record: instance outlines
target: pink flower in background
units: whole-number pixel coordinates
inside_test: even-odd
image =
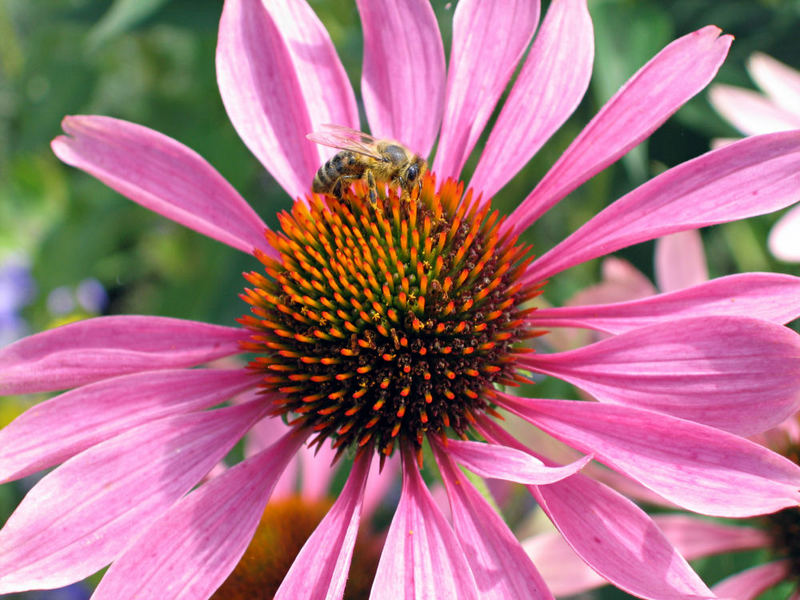
[[[709,99],[716,110],[745,136],[800,129],[800,72],[762,53],[753,53],[747,64],[748,72],[764,93],[760,94],[751,90],[717,83],[710,88]],[[800,262],[800,208],[794,208],[786,213],[774,226],[769,235],[768,246],[773,255],[783,261]]]
[[[483,149],[467,193],[455,182],[539,23],[539,2],[521,0],[512,4],[463,0],[455,7],[449,68],[433,11],[427,0],[358,1],[365,47],[361,92],[371,134],[397,139],[424,157],[439,139],[432,172],[410,200],[383,189],[374,208],[359,183],[340,202],[308,194],[315,171],[332,152],[305,138],[326,123],[359,128],[355,96],[325,29],[305,1],[226,0],[220,25],[217,62],[220,91],[230,119],[245,143],[296,202],[273,233],[209,164],[183,145],[145,127],[97,115],[68,117],[52,148],[63,161],[84,170],[138,203],[259,259],[265,271],[248,273],[244,298],[252,307],[238,328],[155,317],[121,316],[92,319],[28,337],[0,351],[0,394],[70,390],[26,412],[0,433],[0,482],[60,464],[37,484],[0,531],[0,593],[65,585],[112,563],[94,595],[95,600],[209,598],[243,555],[281,473],[304,444],[329,445],[354,460],[340,497],[302,548],[275,598],[340,598],[343,593],[374,455],[401,454],[402,493],[379,561],[371,598],[550,598],[551,594],[521,545],[457,465],[482,476],[524,483],[573,549],[602,576],[643,599],[712,595],[648,515],[624,496],[577,473],[592,457],[680,506],[705,514],[734,517],[775,512],[800,500],[800,468],[741,436],[769,429],[797,409],[800,389],[800,337],[781,325],[799,315],[797,277],[742,274],[629,303],[532,311],[526,305],[550,278],[579,263],[667,234],[771,212],[797,201],[800,181],[800,133],[782,133],[748,139],[674,167],[618,200],[535,261],[516,237],[570,192],[638,144],[713,78],[732,40],[711,26],[682,37],[658,53],[606,104],[507,220],[490,211],[488,199],[504,186],[573,112],[589,84],[594,34],[584,0],[554,0]],[[585,455],[564,467],[520,443],[494,421],[495,405],[508,409]],[[236,442],[260,421],[280,415],[291,427],[269,446],[194,489]],[[591,395],[597,402],[520,398],[500,392],[495,384],[513,384],[532,372],[562,378]],[[570,352],[528,353],[525,340],[557,325],[604,331],[612,336]],[[418,469],[425,443],[430,445],[450,500],[451,522],[440,513]],[[257,353],[247,369],[187,368],[244,352]],[[251,400],[224,408],[211,408],[246,391]]]

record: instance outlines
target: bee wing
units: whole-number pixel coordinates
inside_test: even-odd
[[[319,144],[339,149],[352,151],[373,158],[378,159],[382,158],[376,149],[376,139],[368,134],[342,126],[330,124],[322,124],[321,129],[306,135],[307,139]]]

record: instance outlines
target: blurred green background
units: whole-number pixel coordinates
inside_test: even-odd
[[[257,267],[251,257],[185,229],[130,202],[83,173],[60,164],[50,151],[49,141],[60,133],[60,120],[67,114],[103,114],[141,123],[175,138],[202,154],[242,193],[270,226],[276,225],[275,212],[289,207],[289,199],[242,144],[227,119],[215,84],[214,57],[217,24],[222,4],[216,0],[3,0],[0,4],[0,265],[11,259],[29,266],[36,285],[18,311],[33,332],[70,319],[101,313],[137,313],[180,317],[231,325],[246,308],[236,296],[243,284],[240,272]],[[736,36],[730,55],[715,81],[753,87],[743,65],[753,50],[764,52],[800,69],[800,1],[792,0],[589,0],[596,36],[595,70],[589,93],[575,114],[523,171],[496,197],[495,204],[507,211],[521,201],[598,108],[636,70],[672,39],[710,23]],[[690,102],[646,142],[576,192],[533,227],[530,238],[540,254],[616,198],[661,171],[707,151],[712,137],[737,135],[709,106],[704,92]],[[765,250],[766,233],[779,214],[703,231],[712,277],[750,269],[796,272],[798,266],[776,261]],[[362,43],[356,7],[342,0],[309,0],[329,30],[356,90],[360,76]],[[547,287],[548,298],[557,304],[598,279],[598,260],[556,277]],[[711,560],[697,566],[710,583],[750,563],[752,555]],[[623,256],[652,276],[652,243],[623,251]],[[0,486],[0,522],[4,521],[24,489],[22,484]],[[101,283],[106,295],[95,305],[74,301],[86,280]],[[450,23],[455,2],[433,1],[449,49]],[[29,399],[0,399],[0,427],[11,419]],[[606,588],[586,597],[625,598],[624,594]],[[785,590],[763,596],[768,599],[785,597]],[[568,388],[554,388],[552,393],[566,397]],[[476,153],[467,167],[474,169]]]

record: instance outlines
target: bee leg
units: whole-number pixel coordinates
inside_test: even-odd
[[[378,196],[377,191],[377,185],[373,174],[371,170],[367,170],[366,172],[369,197],[371,204],[375,207],[377,207]]]
[[[343,178],[339,178],[334,185],[332,191],[332,195],[339,200],[342,200],[342,182]]]

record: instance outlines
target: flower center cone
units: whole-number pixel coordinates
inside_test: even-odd
[[[282,231],[266,233],[269,243],[280,252],[280,261],[257,252],[267,274],[252,272],[244,275],[251,285],[242,295],[252,312],[240,320],[253,334],[243,348],[256,354],[249,367],[263,373],[263,389],[277,392],[274,411],[294,426],[312,429],[319,444],[330,437],[340,453],[347,448],[373,447],[384,456],[390,455],[398,442],[413,444],[419,453],[425,434],[464,436],[479,411],[491,412],[491,394],[494,384],[516,385],[522,379],[515,369],[516,356],[529,350],[521,342],[538,334],[527,325],[525,302],[540,293],[540,288],[524,288],[519,279],[532,256],[503,227],[499,213],[463,190],[463,184],[448,180],[436,191],[434,178],[427,174],[418,194],[379,189],[378,203],[370,203],[366,186],[357,181],[340,199],[314,195],[279,216]]]

